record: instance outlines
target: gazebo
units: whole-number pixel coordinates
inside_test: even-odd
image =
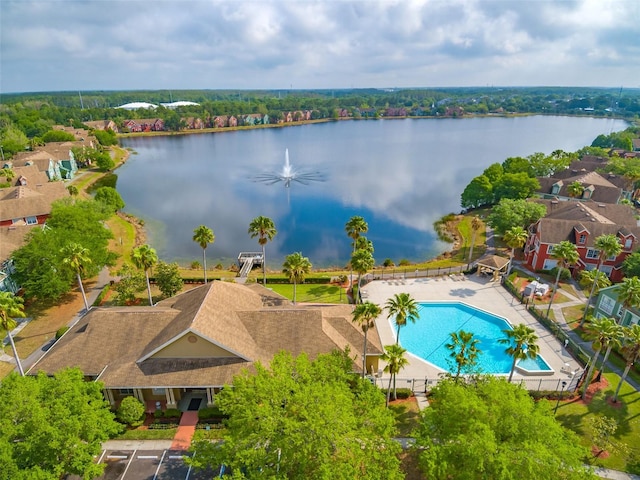
[[[506,273],[510,260],[507,258],[496,255],[485,255],[476,262],[478,269],[478,275],[484,276],[492,274],[493,280],[497,279],[499,275]]]

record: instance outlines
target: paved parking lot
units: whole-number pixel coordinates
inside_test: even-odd
[[[219,468],[197,471],[185,464],[183,457],[187,452],[176,450],[103,450],[98,462],[106,465],[104,474],[95,480],[209,480],[219,475]],[[69,480],[79,480],[79,477],[69,477]]]

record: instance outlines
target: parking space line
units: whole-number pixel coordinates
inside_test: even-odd
[[[156,459],[159,457],[156,455],[140,455],[136,458],[141,459]]]
[[[155,472],[152,480],[156,480],[159,472],[159,470],[162,464],[167,451],[168,450],[164,450],[162,456]]]
[[[107,458],[110,459],[125,459],[130,458],[126,455],[108,455]]]
[[[101,455],[97,463],[99,464],[101,463],[103,459],[105,454],[106,454],[106,450],[103,450]]]
[[[187,480],[189,479],[192,468],[192,467],[190,464],[186,475],[185,480]],[[194,452],[191,458],[195,458],[197,452],[194,451]]]
[[[124,479],[127,472],[134,458],[137,451],[137,449],[136,449],[131,456],[123,473],[121,477],[120,476],[120,480]]]

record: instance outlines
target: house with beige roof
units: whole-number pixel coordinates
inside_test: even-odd
[[[41,371],[51,374],[67,366],[76,366],[82,369],[88,379],[103,381],[105,398],[114,406],[124,397],[132,395],[145,403],[151,412],[160,405],[170,408],[184,408],[184,403],[199,398],[209,406],[214,403],[215,393],[232,382],[234,376],[246,369],[251,371],[256,361],[267,365],[276,353],[284,349],[295,355],[305,352],[310,358],[337,349],[350,351],[355,372],[359,369],[364,334],[360,328],[352,323],[352,307],[348,305],[293,305],[286,299],[259,285],[244,285],[227,282],[215,281],[160,302],[155,307],[113,307],[93,309],[65,334],[30,370],[31,375]],[[377,371],[382,348],[377,330],[371,329],[368,334],[366,365],[369,371]]]

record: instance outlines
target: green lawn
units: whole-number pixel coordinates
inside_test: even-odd
[[[557,413],[557,419],[561,424],[577,433],[582,439],[583,445],[590,449],[592,443],[590,439],[589,424],[589,419],[598,416],[606,415],[615,419],[618,423],[618,429],[615,435],[615,440],[626,445],[628,451],[624,453],[611,452],[610,458],[594,460],[595,465],[636,474],[640,474],[640,393],[636,391],[626,383],[622,387],[619,397],[619,406],[611,406],[606,399],[612,397],[620,378],[614,374],[604,374],[609,385],[594,396],[590,403],[586,405],[578,399],[560,403]]]
[[[296,297],[297,302],[308,303],[337,303],[349,304],[345,289],[337,285],[315,284],[301,284],[296,287]],[[293,301],[293,284],[269,284],[267,278],[267,288],[271,289],[275,292]]]

